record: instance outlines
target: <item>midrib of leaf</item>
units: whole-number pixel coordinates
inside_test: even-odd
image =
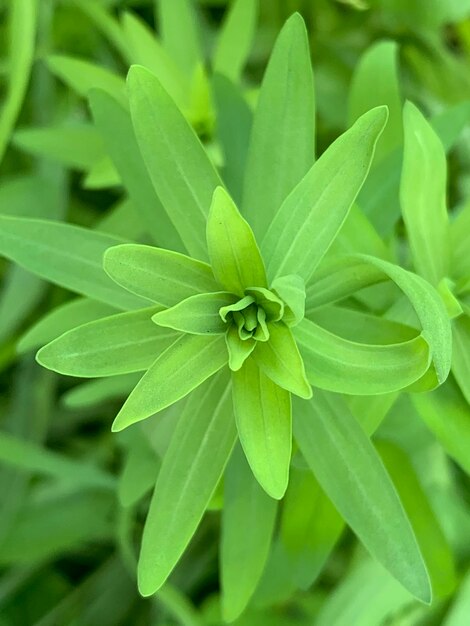
[[[266,451],[268,454],[272,444],[272,438],[269,436],[270,430],[267,425],[267,421],[266,417],[267,413],[265,402],[264,394],[260,394],[261,386],[261,377],[266,376],[258,366],[257,370],[258,374],[258,378],[257,385],[258,395],[261,399],[262,418],[263,424],[263,430],[266,437]],[[277,480],[273,472],[272,467],[273,467],[272,462],[268,464],[271,477],[271,484],[276,484]],[[251,499],[250,504],[253,504],[253,499]]]
[[[91,355],[102,354],[108,352],[113,352],[117,349],[124,348],[130,346],[143,346],[147,344],[151,343],[157,339],[162,339],[170,337],[178,331],[174,331],[163,334],[156,333],[154,336],[141,339],[134,341],[124,341],[121,343],[116,343],[111,346],[104,347],[103,349],[89,350],[85,351],[87,355]],[[66,355],[72,358],[79,357],[83,356],[83,352],[71,352]],[[155,328],[158,329],[159,328],[155,324]]]

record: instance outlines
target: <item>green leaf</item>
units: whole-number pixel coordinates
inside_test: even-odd
[[[77,298],[59,306],[51,310],[30,327],[21,338],[17,345],[17,352],[24,353],[50,342],[58,336],[78,326],[113,314],[119,311],[113,307],[93,300],[82,298]]]
[[[303,362],[292,333],[283,322],[268,324],[269,334],[269,342],[259,342],[253,354],[253,359],[264,373],[274,382],[281,387],[303,398],[310,398],[313,392],[307,380]]]
[[[128,293],[111,281],[102,268],[102,257],[107,248],[124,242],[123,240],[101,233],[92,231],[76,226],[52,221],[0,216],[0,253],[31,272],[58,285],[120,309],[132,309],[145,307],[151,303],[147,300]]]
[[[470,402],[470,355],[469,351],[470,341],[470,317],[467,315],[463,315],[453,320],[452,328],[453,341],[452,362],[452,371],[467,402]]]
[[[233,398],[236,421],[241,444],[254,475],[265,491],[273,498],[281,499],[287,487],[291,450],[291,402],[289,393],[277,385],[260,370],[251,356],[245,362],[240,370],[232,373],[233,389]]]
[[[132,390],[138,382],[141,377],[141,372],[136,373],[125,374],[89,380],[74,387],[61,396],[61,401],[65,407],[79,410],[98,407],[103,405],[108,402],[118,400],[122,401]]]
[[[159,80],[163,87],[183,111],[187,104],[188,97],[185,92],[187,85],[187,78],[172,58],[168,54],[156,37],[155,32],[150,29],[145,22],[130,12],[125,12],[122,19],[123,30],[126,36],[134,63],[144,66],[152,72]]]
[[[251,339],[242,340],[239,335],[238,328],[233,324],[231,324],[228,329],[226,335],[226,342],[229,355],[229,368],[234,372],[239,370],[253,351],[258,343],[255,339],[251,338]]]
[[[260,241],[274,216],[285,199],[308,171],[314,160],[315,122],[315,100],[307,32],[302,17],[295,13],[285,24],[279,35],[270,58],[260,91],[251,134],[243,197],[243,212]]]
[[[175,332],[159,328],[150,321],[155,308],[141,310],[117,314],[91,322],[70,330],[42,348],[37,355],[37,361],[45,367],[62,374],[81,377],[94,377],[109,376],[147,370],[156,359],[160,353],[173,343],[178,335]]]
[[[219,291],[219,287],[214,278],[210,266],[202,262],[179,253],[159,248],[135,244],[125,244],[110,248],[104,255],[104,268],[108,275],[117,283],[129,291],[166,307],[170,307],[191,296],[206,292]]]
[[[160,470],[144,530],[138,568],[139,592],[145,596],[151,595],[161,587],[179,559],[197,528],[219,481],[236,439],[236,431],[231,404],[230,391],[225,374],[219,374],[191,395],[179,419]]]
[[[437,438],[445,450],[462,468],[470,476],[470,458],[468,452],[470,444],[470,408],[453,379],[449,379],[446,384],[429,393],[417,394],[412,394],[411,399],[416,409],[426,425]]]
[[[46,286],[40,279],[18,266],[10,266],[3,277],[0,293],[0,343],[12,337],[37,306],[41,300]]]
[[[156,360],[131,393],[113,423],[113,431],[119,431],[160,411],[185,396],[223,367],[229,361],[224,337],[220,335],[212,336],[189,335],[185,334],[168,347]]]
[[[107,150],[136,209],[148,231],[156,242],[167,247],[181,252],[185,251],[182,241],[164,209],[156,193],[151,181],[138,147],[129,113],[110,95],[100,90],[94,90],[90,95],[90,102],[95,122],[100,130],[106,145]]]
[[[197,65],[204,60],[203,57],[197,15],[194,5],[191,0],[157,0],[157,15],[163,43],[169,57],[175,60],[181,70],[188,76],[192,76]]]
[[[235,83],[239,81],[242,71],[247,59],[254,39],[258,9],[258,0],[235,0],[227,11],[227,14],[221,27],[213,55],[213,68],[215,72],[222,74]]]
[[[247,287],[267,287],[267,280],[263,261],[252,231],[249,225],[240,214],[232,199],[222,187],[218,187],[214,193],[207,223],[207,242],[211,264],[214,275],[220,286],[230,292],[243,296]]]
[[[91,124],[80,123],[68,126],[34,127],[18,130],[13,137],[13,144],[29,154],[57,162],[70,168],[82,171],[86,171],[91,169],[106,156],[102,138]]]
[[[430,125],[416,107],[408,101],[404,109],[404,127],[405,133],[404,156],[400,190],[401,206],[416,271],[436,286],[448,272],[449,258],[449,227],[446,204],[446,157],[442,144]]]
[[[391,41],[380,41],[368,47],[356,66],[352,80],[349,95],[349,124],[353,123],[362,115],[372,108],[381,105],[387,105],[389,110],[389,120],[377,145],[376,152],[376,158],[377,162],[402,143],[403,136],[402,115],[402,108],[398,72],[398,47],[396,43]]]
[[[216,134],[220,144],[224,158],[223,179],[235,201],[241,204],[246,162],[253,115],[242,90],[224,76],[216,74],[213,79],[213,87],[216,111]]]
[[[9,41],[9,81],[7,93],[4,97],[0,118],[0,161],[2,161],[11,133],[21,109],[26,92],[34,59],[37,18],[38,9],[35,0],[12,0],[9,4],[8,29]]]
[[[467,572],[458,591],[458,594],[456,598],[453,602],[450,609],[446,615],[443,626],[466,626],[470,609],[470,572]]]
[[[289,326],[293,326],[297,324],[304,318],[305,312],[305,305],[306,295],[304,282],[298,275],[290,275],[277,278],[272,283],[271,288],[283,301],[287,307],[282,319],[284,323]]]
[[[455,571],[452,554],[450,548],[435,516],[432,507],[416,475],[411,461],[405,453],[391,443],[381,441],[376,445],[389,475],[392,479],[401,501],[415,533],[430,578],[433,594],[438,598],[447,597],[454,589],[456,584]]]
[[[201,143],[176,105],[161,85],[157,78],[145,68],[135,66],[129,71],[128,86],[131,114],[138,144],[156,192],[188,251],[193,256],[205,259],[207,255],[205,235],[206,221],[213,193],[216,187],[222,184]],[[180,46],[181,40],[179,34],[178,39]]]
[[[225,292],[217,292],[213,293],[201,294],[187,298],[171,308],[157,313],[151,319],[158,325],[171,328],[186,333],[207,335],[224,333],[227,329],[227,325],[222,319],[219,313],[220,308],[233,303],[237,301],[237,297],[232,294]]]
[[[317,482],[310,470],[291,468],[289,485],[283,505],[280,529],[280,536],[287,555],[297,585],[302,589],[308,589],[318,577],[340,536],[344,528],[344,522]]]
[[[294,431],[298,445],[320,484],[330,498],[337,509],[368,550],[406,589],[423,602],[430,603],[432,596],[429,577],[415,535],[390,478],[371,443],[340,397],[318,391],[309,402],[295,400]]]
[[[372,395],[386,393],[405,388],[421,378],[428,370],[430,363],[429,346],[422,336],[400,343],[385,345],[366,344],[348,340],[330,332],[308,319],[304,319],[293,331],[299,345],[304,362],[308,380],[313,386],[332,391],[356,395]]]
[[[118,491],[118,496],[121,506],[126,507],[130,507],[136,504],[154,487],[160,467],[160,460],[141,431],[136,430],[133,434],[127,453],[122,471],[119,478]]]
[[[224,620],[232,621],[238,617],[246,607],[257,586],[267,560],[276,518],[276,501],[269,497],[260,487],[247,464],[240,446],[236,446],[226,470],[224,496],[225,505],[222,514],[221,561],[222,609]]]
[[[125,105],[127,101],[126,94],[126,87],[125,82],[122,77],[99,65],[97,65],[85,60],[64,55],[49,55],[46,60],[47,65],[51,72],[63,81],[67,86],[75,91],[81,96],[86,97],[91,89],[100,88],[118,100],[121,104]]]
[[[385,125],[388,113],[386,107],[378,107],[365,114],[347,131],[334,142],[313,166],[308,173],[283,202],[270,225],[262,242],[261,249],[264,257],[267,261],[267,271],[270,278],[291,274],[296,274],[302,277],[307,284],[315,269],[327,251],[343,223],[367,175],[374,154],[375,144]]]

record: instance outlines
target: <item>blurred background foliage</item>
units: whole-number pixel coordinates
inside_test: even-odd
[[[135,384],[135,376],[122,377],[116,382],[75,380],[56,376],[35,364],[33,350],[61,329],[34,325],[46,311],[70,301],[70,294],[0,259],[0,626],[221,625],[218,595],[219,503],[217,497],[168,584],[152,600],[139,598],[134,579],[136,552],[150,491],[172,429],[171,412],[160,419],[157,437],[154,424],[147,427],[148,437],[134,432],[111,435],[110,424],[126,391]],[[220,98],[215,73],[225,64],[219,36],[229,3],[222,0],[192,2],[193,22],[178,24],[177,36],[159,20],[159,0],[0,0],[0,89],[2,104],[0,123],[0,214],[58,219],[146,241],[145,229],[124,194],[89,112],[85,95],[92,86],[104,86],[119,97],[129,64],[155,62],[161,47],[148,51],[156,29],[167,50],[157,61],[166,64],[168,85],[216,163],[222,164],[218,133]],[[232,79],[242,85],[246,106],[253,105],[273,42],[287,16],[299,10],[308,25],[316,85],[318,154],[347,127],[364,105],[381,104],[391,84],[399,84],[402,99],[411,99],[443,129],[449,160],[449,208],[458,215],[470,198],[470,0],[260,0],[258,18],[235,36],[249,51],[247,66],[235,68]],[[384,444],[384,458],[406,470],[408,481],[425,495],[451,548],[457,573],[431,607],[418,604],[359,547],[351,532],[338,525],[336,547],[312,576],[299,574],[295,582],[283,566],[276,541],[264,575],[248,611],[235,623],[240,626],[302,625],[337,626],[463,626],[470,623],[470,486],[468,476],[453,462],[417,415],[418,408],[405,396],[381,400],[386,417],[377,433]],[[386,242],[399,257],[405,255],[398,204],[398,182],[401,158],[401,128],[391,131],[388,151],[377,166],[379,193],[364,196],[362,206]],[[441,410],[456,411],[470,423],[470,410],[453,380],[447,382]],[[292,471],[300,502],[304,505],[302,467]],[[357,84],[367,80],[371,93],[363,105]]]

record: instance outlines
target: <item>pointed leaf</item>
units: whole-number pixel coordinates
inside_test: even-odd
[[[388,115],[386,107],[378,107],[365,114],[347,131],[334,142],[313,166],[308,173],[283,202],[270,225],[261,244],[263,256],[267,261],[267,270],[270,278],[292,273],[301,276],[307,284],[315,269],[327,251],[341,227],[367,175],[374,153],[376,143],[385,125]]]
[[[303,398],[311,398],[312,391],[307,379],[303,362],[292,333],[284,323],[269,323],[269,341],[259,344],[253,354],[253,358],[262,371],[279,386]]]
[[[225,503],[222,514],[221,563],[222,609],[225,621],[232,621],[238,617],[246,607],[255,590],[265,566],[274,529],[276,514],[276,502],[263,491],[253,476],[240,447],[238,445],[234,450],[226,471],[224,494]]]
[[[124,465],[119,478],[118,491],[118,496],[120,504],[125,508],[130,507],[138,503],[154,486],[161,464],[159,458],[156,454],[143,434],[136,430],[126,455]]]
[[[240,214],[232,199],[222,187],[218,187],[214,193],[207,224],[207,242],[211,263],[215,278],[221,286],[228,291],[243,296],[247,287],[267,287],[267,282],[264,264],[252,231],[249,225]]]
[[[240,370],[232,373],[234,410],[241,444],[255,477],[266,492],[272,497],[278,499],[282,498],[287,487],[291,450],[291,407],[290,394],[276,384],[261,371],[250,356],[245,362]]]
[[[230,391],[226,375],[222,374],[215,377],[191,395],[179,419],[161,467],[144,529],[138,569],[139,590],[143,596],[151,595],[160,588],[176,564],[197,528],[219,481],[236,439],[236,431],[231,404]]]
[[[265,73],[256,109],[250,142],[243,197],[243,211],[260,241],[273,217],[285,199],[306,173],[314,161],[315,111],[313,80],[307,33],[304,22],[299,14],[294,14],[286,23],[278,37]]]
[[[205,234],[206,221],[214,189],[222,183],[201,143],[176,105],[153,74],[142,67],[135,66],[129,72],[128,85],[131,114],[137,141],[155,189],[169,217],[190,254],[203,259],[207,258]]]
[[[167,307],[172,306],[184,299],[196,294],[219,290],[209,265],[179,253],[159,248],[135,244],[127,244],[113,247],[106,251],[104,258],[104,268],[107,274],[117,283],[131,292]]]
[[[157,5],[158,9],[158,21],[160,25],[163,44],[168,53],[169,57],[175,60],[180,68],[186,75],[191,76],[195,68],[203,59],[196,9],[191,0],[159,0]]]
[[[306,460],[319,482],[338,510],[368,550],[405,588],[422,601],[430,603],[432,595],[429,578],[415,535],[390,478],[373,446],[340,397],[318,391],[310,401],[295,400],[295,413],[294,430],[297,442]]]
[[[221,308],[237,301],[237,297],[227,292],[217,292],[213,293],[201,294],[187,298],[171,308],[157,313],[153,316],[152,320],[158,325],[175,329],[186,333],[207,335],[224,333],[227,329],[227,325],[222,319],[219,312]]]
[[[92,377],[109,376],[146,370],[169,345],[173,343],[178,335],[173,331],[158,327],[150,320],[156,309],[151,308],[114,315],[85,324],[67,332],[42,348],[37,355],[37,361],[46,368],[70,376]]]
[[[303,318],[305,314],[305,307],[306,295],[304,282],[298,275],[290,275],[277,278],[272,283],[271,288],[284,302],[288,306],[282,319],[289,326],[293,326],[299,323]]]
[[[110,95],[100,90],[93,90],[89,98],[95,122],[103,137],[108,153],[114,164],[134,206],[155,242],[180,252],[185,252],[181,239],[163,207],[156,193],[139,150],[129,113]]]
[[[89,380],[74,387],[61,396],[61,402],[65,407],[73,409],[95,408],[108,402],[118,400],[122,402],[137,384],[142,375],[140,371],[136,373],[125,374]]]
[[[28,270],[49,281],[120,309],[133,309],[148,306],[150,301],[128,293],[111,281],[102,268],[102,257],[107,248],[124,242],[123,240],[101,233],[88,230],[77,226],[51,221],[0,216],[0,253]]]
[[[249,357],[257,345],[257,341],[253,338],[244,340],[240,338],[238,330],[236,326],[233,323],[228,329],[226,335],[226,342],[229,355],[229,368],[233,371],[238,371]]]
[[[407,102],[404,109],[404,125],[405,133],[404,156],[400,190],[401,206],[416,270],[421,275],[435,285],[447,274],[449,253],[449,226],[446,205],[446,159],[443,145],[429,123],[420,112],[411,102]]]
[[[147,418],[181,399],[224,366],[228,360],[224,337],[220,335],[215,336],[183,335],[160,354],[148,371],[139,382],[126,401],[113,423],[113,431],[120,431],[132,424]]]

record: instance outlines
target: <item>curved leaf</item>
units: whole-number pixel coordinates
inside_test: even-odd
[[[171,308],[157,313],[151,319],[158,325],[171,328],[186,333],[207,335],[224,333],[227,329],[227,325],[222,319],[219,312],[221,307],[229,305],[234,303],[238,300],[237,296],[226,292],[217,292],[213,293],[201,294],[187,298]]]

